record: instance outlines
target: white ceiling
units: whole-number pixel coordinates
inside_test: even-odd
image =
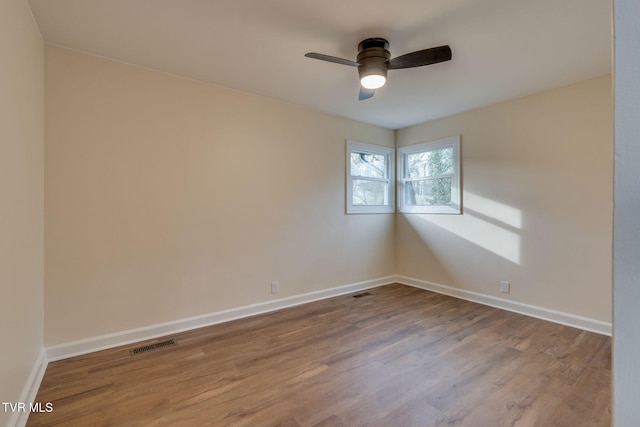
[[[29,0],[45,42],[121,61],[171,73],[395,129],[605,74],[611,72],[611,0],[176,0]],[[373,99],[357,101],[359,84],[355,68],[304,58],[304,53],[312,51],[355,60],[358,42],[367,37],[383,37],[389,40],[392,57],[428,47],[449,44],[454,52],[452,61],[420,68],[390,71],[386,86],[378,90]]]

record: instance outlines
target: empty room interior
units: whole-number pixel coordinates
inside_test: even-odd
[[[637,353],[637,229],[632,213],[639,201],[623,198],[637,183],[632,151],[616,150],[635,138],[638,97],[616,104],[636,62],[632,45],[617,41],[638,37],[628,22],[633,1],[576,0],[531,2],[498,0],[329,2],[143,1],[6,0],[0,7],[0,43],[4,58],[0,72],[0,185],[2,192],[0,259],[0,326],[4,343],[0,368],[0,426],[174,425],[185,426],[633,426]]]

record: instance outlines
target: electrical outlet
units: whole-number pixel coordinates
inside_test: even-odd
[[[275,282],[271,282],[271,293],[274,294],[279,293],[280,291],[280,283],[277,281],[273,281]]]
[[[500,287],[500,291],[503,293],[510,293],[510,282],[506,281],[501,281]]]

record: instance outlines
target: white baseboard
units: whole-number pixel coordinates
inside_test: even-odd
[[[483,294],[417,279],[404,276],[395,276],[396,282],[399,283],[431,291],[490,306],[565,325],[605,335],[612,336],[612,324],[606,322],[536,306],[525,304]]]
[[[207,314],[160,324],[108,334],[53,346],[46,348],[46,359],[50,362],[119,346],[147,340],[264,313],[328,298],[394,283],[399,283],[522,314],[610,336],[612,332],[612,324],[605,322],[545,308],[522,303],[404,276],[396,275],[346,285],[299,295]]]
[[[42,380],[48,364],[46,353],[43,347],[35,363],[25,386],[17,402],[34,403]],[[13,412],[8,425],[18,427],[23,427],[26,425],[30,412]]]
[[[58,345],[51,346],[46,348],[46,355],[50,362],[119,346],[152,339],[163,336],[260,314],[332,297],[390,284],[395,282],[396,276],[390,276],[382,278],[370,280],[303,294],[207,314],[165,323],[113,333]]]

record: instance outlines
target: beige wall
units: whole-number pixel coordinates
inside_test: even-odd
[[[392,215],[345,215],[345,138],[393,147],[394,135],[390,130],[331,116],[271,100],[53,47],[46,47],[46,275],[45,342],[50,345],[121,331],[394,274],[394,220]],[[270,282],[281,281],[281,294],[270,295]]]
[[[397,131],[398,146],[462,134],[464,215],[344,215],[344,141],[348,138],[392,147],[394,132],[234,91],[54,47],[46,47],[46,276],[45,343],[53,345],[389,275],[393,273],[611,322],[611,253],[612,167],[611,80],[607,76]],[[513,283],[510,296],[497,292],[500,279]],[[281,282],[282,293],[271,296],[269,286],[273,279]]]
[[[600,320],[611,323],[612,147],[612,93],[610,75],[401,130],[397,134],[398,147],[458,134],[462,136],[463,196],[464,214],[455,216],[437,215],[397,215],[397,272],[402,275]],[[500,280],[511,281],[512,290],[510,295],[499,293]]]
[[[18,400],[41,351],[43,342],[43,115],[44,78],[43,44],[26,1],[18,0],[0,1],[0,51],[2,55],[0,70],[0,336],[3,342],[0,354],[0,402],[14,402]],[[10,416],[0,408],[0,425],[7,425]]]

